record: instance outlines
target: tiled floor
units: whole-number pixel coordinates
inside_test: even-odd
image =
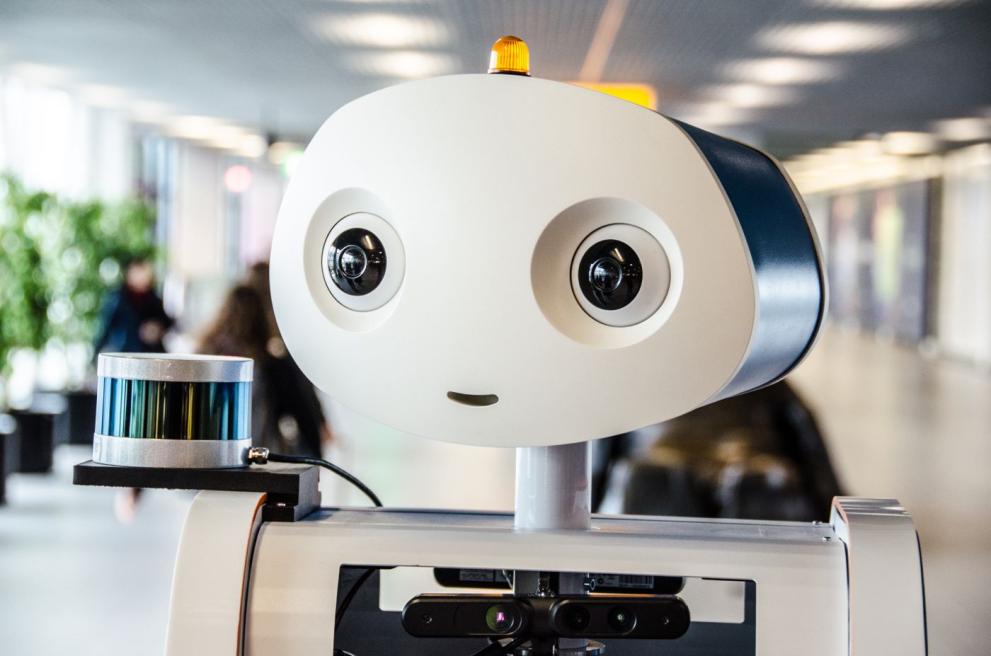
[[[804,395],[817,407],[844,482],[853,494],[897,497],[914,513],[924,547],[931,655],[991,654],[991,479],[986,472],[991,462],[991,376],[959,364],[923,360],[915,352],[832,331],[794,377]],[[0,655],[41,656],[70,653],[106,656],[160,654],[164,634],[172,561],[189,495],[165,492],[147,493],[135,523],[123,526],[112,518],[113,490],[72,488],[69,484],[71,463],[86,458],[85,450],[61,448],[55,476],[16,476],[11,482],[9,506],[0,510]],[[509,509],[512,503],[513,453],[508,450],[466,448],[403,437],[338,411],[340,442],[333,457],[360,475],[389,505]],[[323,483],[325,503],[362,503],[361,496],[331,478]]]

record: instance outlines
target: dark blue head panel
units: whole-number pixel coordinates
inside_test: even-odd
[[[774,381],[790,371],[811,345],[822,321],[825,304],[824,276],[809,222],[791,186],[774,161],[759,150],[676,121],[683,131],[692,139],[720,182],[736,214],[754,266],[757,286],[757,323],[750,350],[744,363],[733,379],[718,396],[724,398],[749,391]]]

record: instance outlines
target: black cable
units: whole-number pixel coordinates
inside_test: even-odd
[[[326,460],[320,458],[305,456],[296,456],[272,453],[267,453],[267,460],[274,462],[315,465],[326,468],[350,483],[363,492],[372,502],[377,507],[384,506],[378,496],[366,485],[356,477],[340,467]]]

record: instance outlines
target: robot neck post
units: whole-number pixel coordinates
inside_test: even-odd
[[[515,526],[517,530],[586,530],[590,527],[590,497],[588,447],[586,442],[543,447],[520,447],[516,451]]]

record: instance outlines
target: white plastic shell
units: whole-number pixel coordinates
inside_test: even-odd
[[[693,141],[672,120],[631,104],[570,85],[518,76],[470,75],[431,79],[385,89],[350,103],[329,118],[311,142],[285,196],[275,233],[271,262],[276,315],[286,343],[306,375],[327,393],[354,410],[404,431],[434,439],[478,445],[529,446],[576,442],[623,432],[678,416],[709,401],[734,378],[748,354],[758,313],[754,267],[738,221],[720,183]],[[670,267],[670,284],[662,305],[647,320],[624,328],[601,324],[582,310],[571,289],[570,264],[581,242],[596,229],[615,223],[633,224],[651,234],[663,248]],[[384,218],[398,233],[405,255],[405,274],[397,293],[380,308],[360,313],[342,306],[329,292],[322,276],[321,250],[332,225],[355,212],[368,212]],[[447,392],[498,396],[499,402],[484,407],[452,402]]]

